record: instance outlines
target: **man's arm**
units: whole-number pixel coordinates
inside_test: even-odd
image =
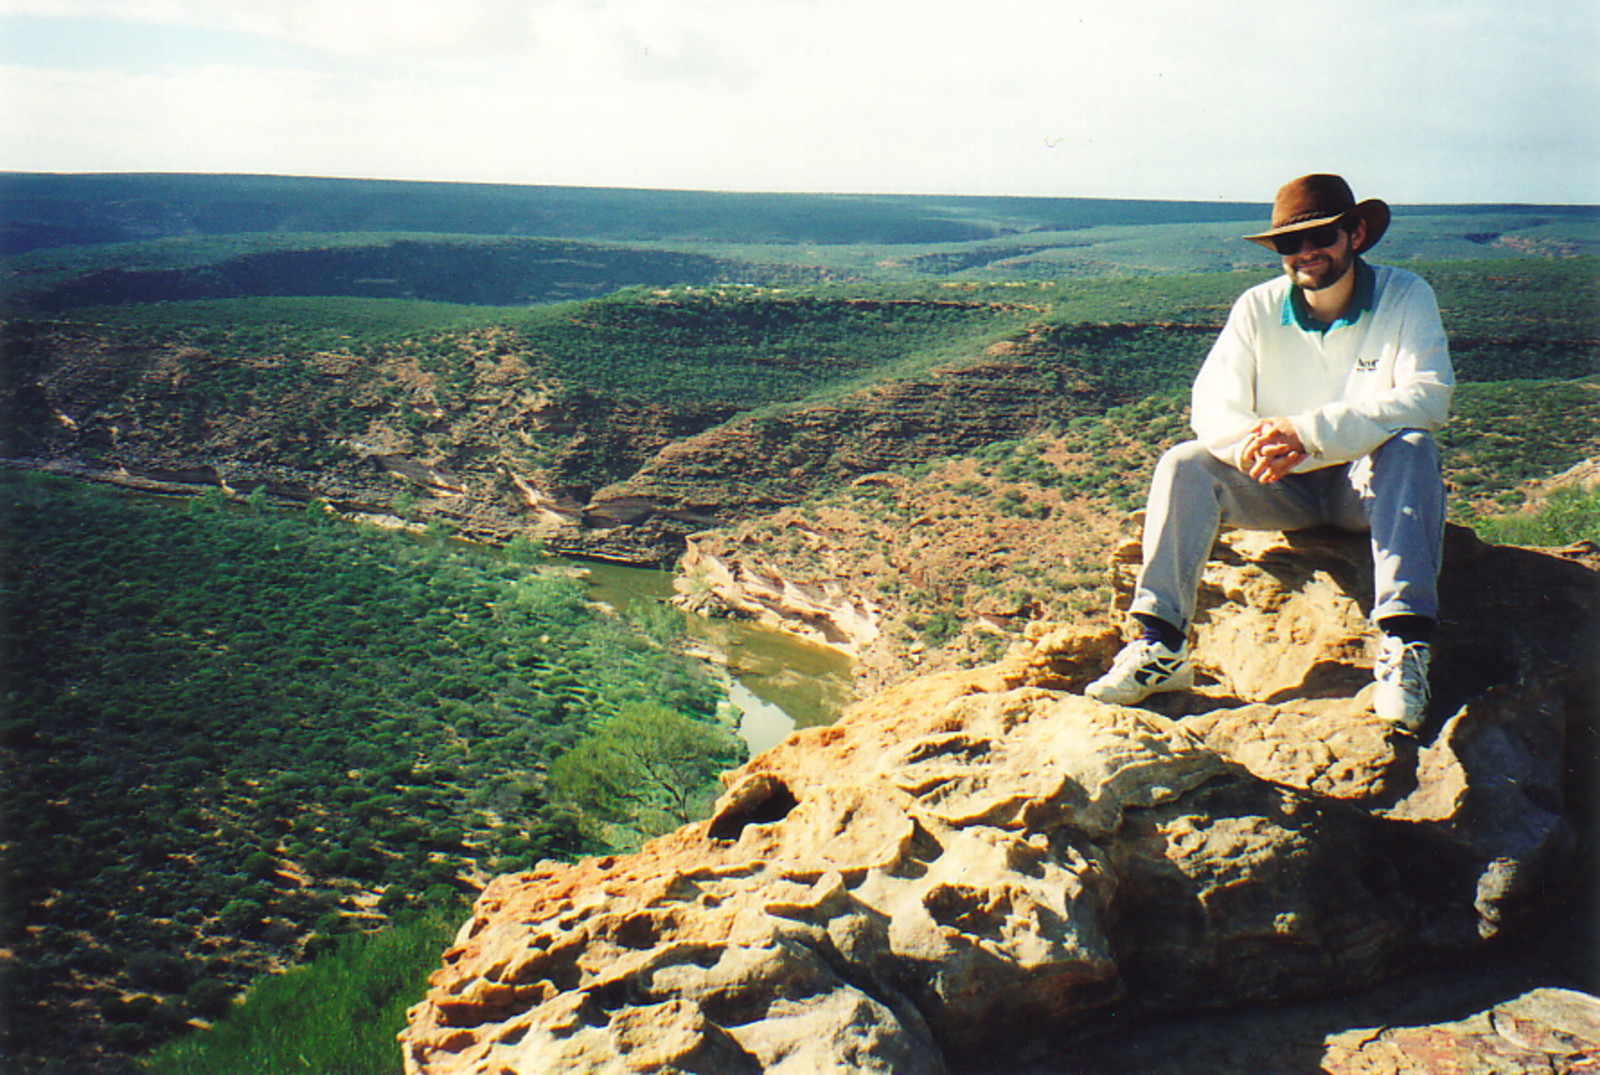
[[[1234,305],[1223,329],[1210,350],[1194,382],[1191,393],[1191,425],[1197,437],[1215,457],[1243,471],[1248,469],[1244,451],[1263,417],[1257,410],[1255,386],[1255,316],[1248,291]]]
[[[1410,276],[1408,281],[1389,285],[1404,290],[1393,296],[1396,327],[1393,337],[1371,340],[1371,347],[1390,349],[1383,367],[1366,376],[1383,379],[1366,390],[1358,384],[1341,399],[1291,418],[1304,448],[1323,466],[1360,459],[1402,429],[1438,430],[1448,417],[1455,379],[1434,294],[1422,279]]]

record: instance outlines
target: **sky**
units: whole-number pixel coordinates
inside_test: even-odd
[[[1600,203],[1600,4],[1593,0],[1346,0],[1342,5],[1233,0],[0,0],[0,171],[245,173],[703,190],[1026,195],[1266,202],[1286,179],[1317,170],[1345,174],[1357,195],[1403,203]]]

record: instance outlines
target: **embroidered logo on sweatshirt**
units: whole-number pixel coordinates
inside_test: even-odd
[[[1376,357],[1358,357],[1355,368],[1356,372],[1367,373],[1373,372],[1377,370],[1380,360]]]

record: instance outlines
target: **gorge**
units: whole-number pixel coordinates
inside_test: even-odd
[[[172,590],[120,587],[114,565],[138,547],[169,554],[168,526],[89,506],[73,516],[95,538],[109,575],[80,574],[73,549],[9,578],[52,612],[7,623],[41,671],[0,740],[31,850],[0,961],[37,1047],[107,1070],[231,996],[157,974],[147,947],[183,941],[192,971],[242,984],[438,896],[483,895],[406,1037],[419,1072],[589,1061],[599,1070],[878,1064],[970,1071],[993,1023],[1018,1075],[1070,1055],[1109,1075],[1137,1040],[1153,1051],[1178,1024],[1241,1027],[1267,998],[1324,998],[1285,1064],[1219,1060],[1217,1070],[1405,1071],[1381,1059],[1435,1034],[1583,1070],[1593,969],[1541,955],[1530,1000],[1492,989],[1385,1028],[1336,1006],[1373,982],[1403,1000],[1411,967],[1434,967],[1422,993],[1444,999],[1458,968],[1521,966],[1518,947],[1594,949],[1572,909],[1593,883],[1583,645],[1594,622],[1592,549],[1526,551],[1452,539],[1460,617],[1452,627],[1439,708],[1421,740],[1390,740],[1362,716],[1361,566],[1335,541],[1229,545],[1212,567],[1204,689],[1142,710],[1104,711],[1075,696],[1116,635],[1128,540],[1152,460],[1186,428],[1182,390],[1239,289],[1271,270],[1237,234],[1261,207],[981,201],[722,199],[712,217],[648,192],[407,191],[410,233],[298,231],[292,221],[367,221],[366,187],[322,184],[281,217],[261,207],[295,184],[215,177],[67,182],[11,177],[8,235],[31,250],[5,259],[0,451],[17,507],[36,493],[15,471],[51,473],[191,499],[172,532],[221,533],[220,517],[285,515],[312,536],[257,536],[184,558],[213,576]],[[1463,381],[1444,441],[1453,520],[1481,528],[1536,506],[1600,444],[1599,216],[1591,206],[1402,208],[1384,250],[1435,284]],[[778,702],[800,728],[770,722],[711,817],[624,856],[549,795],[549,769],[613,712],[646,692],[715,723],[722,692]],[[427,208],[453,196],[531,198],[561,233],[458,236]],[[426,535],[422,554],[390,561],[332,543],[330,515],[392,518]],[[607,586],[635,569],[649,572],[646,609],[561,634]],[[688,650],[733,677],[702,683],[664,642],[670,598],[690,610]],[[452,537],[505,548],[516,569],[482,571],[427,552]],[[88,188],[142,192],[91,230],[68,232]],[[524,567],[541,548],[591,570],[588,597]],[[174,663],[145,695],[127,658],[142,637]],[[791,634],[783,657],[726,638],[751,622]],[[389,584],[404,579],[407,639],[386,650]],[[265,229],[208,232],[244,191]],[[171,814],[169,787],[201,795],[170,833],[130,819]],[[306,608],[272,597],[291,568]],[[1527,619],[1542,608],[1559,627],[1545,637]],[[717,242],[679,226],[715,218]],[[1523,945],[1542,916],[1554,940]],[[1059,1042],[1023,1034],[1049,1019]],[[617,682],[590,681],[616,657]]]

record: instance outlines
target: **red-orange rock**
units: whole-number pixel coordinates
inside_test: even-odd
[[[1586,768],[1568,783],[1569,737],[1593,729],[1600,607],[1592,556],[1467,547],[1447,573],[1439,649],[1441,709],[1418,741],[1390,732],[1366,711],[1367,652],[1360,539],[1305,535],[1230,543],[1209,576],[1195,650],[1212,679],[1191,697],[1162,699],[1147,709],[1102,706],[1076,694],[1116,648],[1112,631],[1041,630],[996,666],[910,681],[857,706],[834,726],[800,731],[730,775],[714,815],[624,856],[553,865],[491,883],[401,1037],[411,1075],[459,1073],[994,1070],[1046,1049],[1069,1060],[1076,1035],[1114,1011],[1204,1009],[1350,993],[1445,954],[1471,950],[1558,884],[1586,814],[1565,796],[1592,779]],[[1335,1042],[1340,1063],[1358,1071],[1352,1044]]]

